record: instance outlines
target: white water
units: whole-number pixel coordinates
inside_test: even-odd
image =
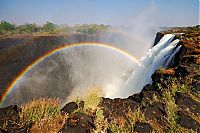
[[[130,76],[123,87],[119,88],[117,94],[112,94],[112,96],[124,98],[129,96],[132,94],[140,92],[143,87],[144,86],[152,82],[151,76],[155,71],[157,69],[161,67],[166,67],[170,64],[173,59],[174,55],[180,50],[181,46],[176,47],[177,43],[178,45],[179,40],[177,39],[172,42],[172,41],[175,36],[176,35],[168,34],[167,34],[163,36],[163,37],[158,43],[158,44],[148,51],[146,55],[140,60],[140,62],[133,72],[130,75]],[[109,97],[111,97],[110,96],[106,96]]]

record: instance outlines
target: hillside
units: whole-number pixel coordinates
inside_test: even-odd
[[[176,34],[176,38],[180,39],[179,45],[183,45],[181,49],[174,59],[174,63],[169,68],[165,69],[161,68],[155,72],[152,76],[153,83],[145,86],[140,93],[134,94],[124,99],[117,98],[115,99],[103,98],[99,96],[99,88],[94,88],[86,94],[83,98],[74,100],[74,101],[67,104],[60,110],[58,99],[42,99],[30,101],[30,102],[21,106],[13,105],[0,109],[0,132],[39,132],[43,133],[48,132],[78,133],[93,132],[101,132],[99,131],[108,132],[136,132],[140,133],[163,132],[195,132],[200,133],[200,51],[200,29],[197,25],[196,27],[180,28],[173,28],[166,31],[158,32],[155,41],[158,42],[163,35],[169,33]],[[5,60],[11,60],[10,57],[13,56],[22,57],[21,53],[14,52],[11,45],[9,49],[11,55],[6,57],[0,57],[0,70],[2,75],[6,75],[4,72],[12,70],[3,65]],[[55,37],[51,37],[44,40],[47,41],[53,42],[59,39]],[[8,83],[11,81],[4,81],[5,77],[0,76],[0,81],[3,83]],[[24,47],[23,43],[20,42],[19,49]],[[26,46],[26,48],[38,48],[37,46],[33,47]],[[47,37],[36,37],[39,40]],[[14,63],[13,66],[20,70],[22,68],[17,68]],[[0,52],[3,53],[4,49],[2,48]],[[32,39],[26,38],[29,42]],[[28,64],[33,60],[28,60]],[[15,71],[12,75],[17,75]],[[4,88],[6,86],[0,86],[0,88]],[[182,35],[178,34],[176,33],[181,33]],[[43,44],[41,47],[45,47]],[[6,47],[6,53],[8,50]],[[39,52],[37,56],[40,56]]]

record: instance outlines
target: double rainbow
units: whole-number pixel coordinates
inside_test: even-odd
[[[17,82],[25,75],[31,70],[29,69],[31,69],[39,63],[43,61],[45,59],[52,55],[57,53],[58,52],[66,49],[71,48],[82,46],[94,46],[107,48],[113,50],[122,54],[126,56],[132,60],[133,61],[137,63],[138,63],[138,59],[133,56],[127,52],[118,48],[116,48],[112,46],[106,44],[93,42],[88,42],[86,43],[81,43],[71,44],[63,45],[60,47],[48,52],[42,56],[37,59],[28,66],[22,71],[20,73],[11,83],[6,89],[5,91],[0,98],[0,107],[2,107],[4,102],[8,96],[12,91],[15,87],[14,87]]]

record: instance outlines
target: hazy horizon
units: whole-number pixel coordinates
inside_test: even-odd
[[[134,24],[142,21],[145,25],[151,23],[158,26],[188,26],[195,25],[199,24],[199,0],[133,0],[94,0],[61,0],[57,1],[51,0],[0,0],[0,20],[4,20],[18,25],[28,23],[35,23],[41,25],[49,21],[53,23],[60,24],[66,24],[70,25],[79,24],[102,24],[116,26],[125,26]]]

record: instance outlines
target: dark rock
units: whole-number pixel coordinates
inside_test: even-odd
[[[182,109],[184,110],[188,110],[195,114],[195,115],[199,116],[200,114],[200,104],[196,101],[194,100],[186,94],[180,93],[181,92],[176,92],[175,97],[175,101],[178,106]]]
[[[161,78],[162,80],[163,76],[159,71],[160,70],[156,70],[152,75],[151,78],[153,82],[153,84],[155,86],[154,84],[159,83],[161,83]]]
[[[193,82],[191,86],[192,86],[192,91],[196,93],[196,94],[200,94],[200,80],[196,82]]]
[[[103,107],[104,117],[109,120],[119,117],[122,117],[126,118],[126,113],[129,111],[135,111],[139,105],[139,103],[134,101],[130,99],[125,99],[115,98],[117,99],[102,98],[102,101],[100,105],[101,106]]]
[[[130,99],[139,103],[142,101],[143,94],[141,93],[137,93],[135,94],[134,94],[128,97],[128,99]]]
[[[151,104],[153,105],[152,106],[157,108],[162,112],[164,113],[162,114],[165,114],[164,110],[165,112],[164,104],[160,102],[155,102]]]
[[[78,112],[80,113],[70,114],[70,115],[62,129],[61,128],[60,132],[65,133],[90,133],[92,129],[95,129],[95,127],[93,119],[87,115],[83,113]]]
[[[198,132],[199,133],[200,131],[200,124],[196,121],[193,119],[188,115],[182,112],[178,111],[177,115],[178,114],[179,115],[179,119],[178,123],[183,127],[189,129],[191,129]]]
[[[78,109],[78,105],[74,102],[69,102],[71,103],[67,103],[61,110],[62,112],[71,113],[76,110]]]
[[[154,45],[152,46],[155,46],[160,40],[164,35],[163,33],[159,32],[156,34],[155,42],[154,40]]]
[[[142,133],[151,133],[153,129],[152,128],[150,124],[148,123],[143,123],[140,122],[136,123],[136,124],[134,128],[135,132]]]
[[[159,93],[155,91],[145,91],[144,90],[143,95],[141,103],[143,105],[145,105],[151,102],[153,102],[154,98],[155,95],[159,100],[160,96]]]
[[[147,118],[149,120],[154,120],[155,119],[159,121],[161,118],[161,117],[165,115],[164,111],[164,107],[163,107],[162,103],[154,103],[153,105],[149,105],[145,106],[144,111],[145,118]]]
[[[185,67],[179,66],[175,71],[176,78],[177,77],[184,77],[188,75],[189,73]]]

